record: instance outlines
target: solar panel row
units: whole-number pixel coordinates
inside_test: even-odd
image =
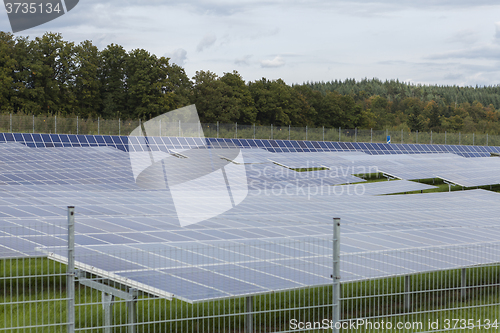
[[[407,154],[440,153],[447,152],[466,157],[472,157],[489,156],[490,152],[500,153],[500,147],[490,146],[435,145],[427,144],[395,144],[343,142],[302,141],[290,140],[231,139],[167,137],[151,137],[147,139],[148,146],[135,137],[119,136],[93,135],[53,134],[7,133],[0,133],[0,142],[19,142],[31,147],[73,147],[110,146],[127,152],[131,148],[135,151],[147,151],[149,146],[151,150],[168,152],[173,149],[189,149],[204,145],[215,148],[239,147],[244,148],[261,148],[273,152],[306,152],[329,151],[361,151],[371,154]]]

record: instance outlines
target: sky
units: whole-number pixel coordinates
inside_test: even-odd
[[[237,70],[246,81],[282,78],[287,84],[300,84],[306,82],[369,78],[392,79],[419,84],[473,86],[500,85],[500,2],[496,0],[349,0],[186,0],[182,1],[160,0],[80,0],[77,6],[65,15],[47,23],[15,34],[32,38],[51,32],[61,33],[64,39],[78,43],[89,39],[101,50],[111,43],[122,45],[126,50],[141,48],[160,56],[166,56],[185,69],[190,78],[199,70],[209,70],[219,75]],[[12,32],[5,9],[0,9],[0,31]]]

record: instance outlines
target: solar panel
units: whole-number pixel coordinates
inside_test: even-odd
[[[61,261],[65,261],[66,229],[66,205],[76,205],[76,224],[77,262],[81,269],[166,297],[177,297],[191,302],[331,284],[332,215],[342,218],[343,280],[348,281],[489,262],[493,257],[478,253],[479,258],[461,258],[459,246],[496,241],[500,233],[497,229],[498,194],[481,190],[404,196],[377,196],[384,194],[428,189],[432,186],[406,181],[387,181],[365,184],[356,175],[360,169],[370,170],[370,166],[405,168],[412,165],[440,165],[473,160],[444,154],[410,155],[369,155],[361,151],[341,152],[272,153],[261,149],[244,149],[241,157],[231,155],[229,145],[236,141],[207,139],[210,146],[226,147],[219,150],[210,148],[211,162],[243,168],[249,188],[246,198],[230,209],[195,224],[181,227],[172,195],[167,186],[151,188],[137,182],[130,164],[130,145],[134,152],[148,154],[148,158],[165,160],[173,178],[196,174],[184,166],[187,160],[202,164],[209,160],[198,160],[200,150],[209,150],[199,139],[151,137],[147,144],[139,138],[126,142],[120,137],[88,136],[83,137],[57,135],[5,136],[13,139],[0,145],[0,226],[0,256],[9,257],[46,254]],[[209,210],[219,200],[202,191],[215,186],[207,179],[192,186],[204,203],[199,205],[198,210]],[[298,172],[270,162],[269,155],[289,166],[325,165],[329,170]],[[404,260],[403,254],[413,258],[425,256],[434,260],[432,265],[421,265],[418,260]],[[320,144],[289,142],[304,149],[326,149]],[[286,144],[260,141],[260,145],[288,149]],[[375,260],[382,255],[389,260],[383,270]],[[44,147],[30,148],[25,143],[40,140]],[[340,150],[356,150],[362,145],[339,146]],[[485,159],[476,159],[479,164],[485,160],[492,169],[496,162]],[[146,173],[144,177],[154,181],[154,175]],[[440,253],[436,246],[449,249]]]

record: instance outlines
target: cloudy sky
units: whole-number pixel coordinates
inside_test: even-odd
[[[395,79],[416,83],[450,85],[500,85],[500,2],[496,0],[337,0],[185,0],[181,1],[161,0],[80,0],[79,4],[64,16],[43,25],[15,34],[33,38],[49,31],[62,33],[63,39],[78,42],[89,39],[101,49],[112,43],[119,44],[128,49],[143,48],[159,56],[168,56],[176,63],[184,67],[191,78],[197,70],[210,70],[220,75],[236,70],[248,81],[263,78],[273,79],[282,78],[287,84],[351,78],[360,79],[364,78]],[[0,31],[11,31],[5,8],[0,13]]]

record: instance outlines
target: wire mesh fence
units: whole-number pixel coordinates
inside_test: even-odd
[[[389,139],[391,143],[437,144],[464,145],[500,146],[500,135],[493,135],[481,133],[420,132],[418,131],[358,129],[298,127],[286,126],[266,126],[213,123],[194,124],[182,123],[164,123],[158,122],[159,129],[154,129],[155,135],[166,136],[223,138],[291,140],[353,142],[387,143]],[[100,135],[129,135],[135,129],[141,125],[141,120],[116,120],[73,118],[69,118],[54,116],[41,116],[6,114],[0,114],[0,132],[34,133],[75,134]]]
[[[71,233],[65,223],[51,224],[38,222],[25,225],[3,225],[1,230],[0,291],[0,332],[286,332],[309,331],[354,332],[474,332],[497,331],[500,306],[500,242],[464,245],[355,253],[340,254],[340,292],[336,298],[334,284],[335,237],[302,237],[298,238],[196,243],[190,242],[147,244],[80,246],[74,247],[76,271],[67,266],[72,247],[66,240]],[[273,292],[254,292],[260,286],[272,288]],[[335,304],[339,304],[339,321],[335,321]],[[74,295],[69,291],[72,284],[75,289]],[[298,285],[290,289],[291,281]]]

